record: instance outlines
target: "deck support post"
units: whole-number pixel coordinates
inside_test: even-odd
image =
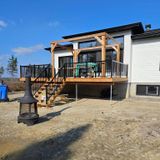
[[[78,100],[78,84],[76,82],[75,87],[75,92],[76,98],[75,96],[76,99],[76,103]]]
[[[52,43],[51,46],[51,60],[52,70],[51,68],[52,72],[52,76],[53,78],[55,74],[54,71],[55,73],[54,68],[54,60],[55,62],[54,57],[54,50],[57,45],[57,43]]]
[[[119,62],[120,62],[120,45],[118,43],[116,46],[116,53],[117,51],[116,57],[116,61]],[[117,64],[117,76],[120,76],[120,72],[122,72],[120,70],[121,66],[120,65],[122,64],[118,63]]]
[[[112,98],[113,91],[113,87],[111,83],[110,88],[110,103],[112,101],[113,97]]]
[[[76,67],[78,59],[77,50],[73,50],[72,54],[73,52],[73,75],[76,76]]]
[[[105,77],[106,75],[106,34],[104,35],[102,35],[102,56],[101,54],[102,60],[101,58],[102,62],[102,77]]]
[[[116,53],[117,51],[116,57],[116,61],[120,62],[120,45],[118,43],[116,46]]]

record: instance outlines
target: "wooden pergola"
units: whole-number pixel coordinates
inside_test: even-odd
[[[93,40],[93,39],[97,40],[100,44],[100,46],[90,47],[86,48],[76,49],[73,48],[71,51],[73,55],[73,61],[75,64],[78,60],[78,56],[80,52],[85,51],[92,51],[97,49],[101,49],[101,61],[106,61],[106,49],[110,49],[111,48],[115,50],[116,54],[116,61],[119,62],[120,62],[120,43],[118,42],[111,36],[107,33],[106,32],[102,32],[100,33],[87,35],[85,36],[80,36],[78,37],[65,39],[53,41],[51,43],[51,52],[52,74],[53,78],[54,76],[54,56],[55,48],[62,43],[67,42],[83,41],[88,40]],[[105,77],[106,71],[106,63],[103,63],[102,66],[102,76]],[[108,40],[111,40],[112,44],[107,44]]]

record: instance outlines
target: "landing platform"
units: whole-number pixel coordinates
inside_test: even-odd
[[[127,82],[128,80],[128,78],[124,77],[126,78],[121,77],[117,77],[109,78],[105,77],[105,78],[100,77],[94,78],[80,78],[68,77],[65,79],[65,83],[70,84],[78,83],[81,84],[102,84],[106,83],[104,84],[110,83],[108,84],[113,83],[118,83]],[[46,82],[47,78],[42,78],[37,82]],[[20,78],[20,81],[25,81],[25,78]],[[31,78],[31,81],[34,81],[35,79],[36,78]]]

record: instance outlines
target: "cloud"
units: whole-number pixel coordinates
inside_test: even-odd
[[[5,28],[7,27],[7,23],[5,21],[1,20],[0,21],[0,29]]]
[[[52,21],[54,22],[49,22],[48,25],[50,27],[57,27],[61,24],[60,23],[59,21]]]
[[[13,47],[12,52],[16,53],[16,55],[22,55],[31,54],[44,49],[46,47],[42,44],[38,44],[30,47],[20,47],[14,48]]]

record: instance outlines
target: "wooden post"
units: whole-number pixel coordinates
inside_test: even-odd
[[[73,50],[73,75],[77,76],[76,75],[76,68],[78,60],[78,54],[77,50]]]
[[[75,50],[73,50],[73,62],[76,63],[77,63],[77,51]]]
[[[112,83],[110,86],[110,103],[112,100],[112,93],[113,95],[112,91],[113,93],[112,87]]]
[[[54,50],[57,45],[57,43],[53,43],[52,45],[51,43],[51,60],[52,70],[51,68],[52,72],[52,76],[53,78],[55,74],[54,71]]]
[[[120,62],[120,45],[116,45],[116,54],[117,52],[116,57],[116,61],[119,62]],[[121,66],[120,65],[122,64],[118,63],[117,64],[117,76],[120,76],[121,75],[120,71],[121,73]]]
[[[76,103],[78,100],[78,84],[76,82],[75,87],[75,94],[76,96],[75,95],[76,99]]]
[[[116,57],[116,61],[119,62],[120,62],[120,46],[119,43],[116,47],[116,53],[117,51]]]
[[[101,58],[102,62],[102,77],[105,77],[106,75],[106,35],[103,35],[102,38],[102,54]]]

